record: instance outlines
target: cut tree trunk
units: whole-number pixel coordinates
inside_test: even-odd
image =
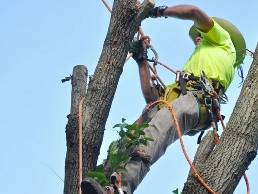
[[[86,92],[87,75],[88,73],[86,67],[82,65],[79,65],[74,67],[71,81],[72,87],[71,103],[71,107],[70,114],[66,117],[68,117],[68,122],[66,128],[66,140],[67,148],[65,164],[65,172],[64,189],[64,193],[67,194],[79,193],[80,186],[79,179],[79,165],[78,138],[78,131],[79,121],[78,117],[79,105],[80,100],[85,96]]]

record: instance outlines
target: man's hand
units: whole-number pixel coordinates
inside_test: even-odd
[[[149,14],[149,17],[155,18],[164,16],[164,11],[169,7],[165,6],[159,6],[154,8],[149,12],[148,16]]]
[[[150,43],[150,38],[147,36],[142,37],[140,40],[135,40],[131,42],[129,46],[130,46],[129,51],[129,52],[133,54],[133,56],[132,56],[134,59],[138,64],[145,60],[147,60],[148,56],[147,55],[147,48],[149,47]]]

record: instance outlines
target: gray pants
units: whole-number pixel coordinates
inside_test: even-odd
[[[144,129],[145,135],[154,139],[154,141],[149,141],[147,146],[141,146],[138,148],[145,151],[151,158],[150,164],[146,164],[140,160],[138,161],[134,160],[130,160],[126,167],[127,171],[124,176],[123,180],[127,183],[125,190],[128,194],[133,193],[134,191],[143,179],[146,174],[148,173],[150,165],[156,162],[165,152],[168,146],[177,140],[178,138],[176,131],[175,123],[171,115],[171,114],[167,108],[162,108],[153,112],[149,115],[150,117],[149,127]],[[199,116],[199,108],[197,100],[192,93],[188,92],[186,95],[182,96],[182,95],[172,103],[173,109],[175,110],[179,124],[182,130],[182,134],[186,134],[189,130],[194,128],[198,124]]]

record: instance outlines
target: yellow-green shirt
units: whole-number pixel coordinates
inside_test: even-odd
[[[195,76],[200,77],[203,71],[207,78],[217,80],[224,88],[226,90],[230,84],[234,76],[234,68],[233,66],[235,62],[236,58],[236,52],[234,46],[230,37],[229,33],[225,30],[217,23],[213,20],[215,25],[208,31],[210,32],[205,33],[199,30],[203,39],[201,45],[197,46],[194,52],[185,65],[183,69],[186,73],[191,73]]]

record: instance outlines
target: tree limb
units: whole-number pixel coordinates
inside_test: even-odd
[[[115,0],[114,3],[110,23],[99,61],[92,79],[89,83],[84,106],[83,154],[83,178],[88,171],[95,168],[103,138],[104,129],[116,89],[120,76],[123,70],[124,63],[127,55],[129,43],[133,38],[140,25],[141,22],[150,8],[154,6],[153,2],[146,0],[141,8],[137,7],[137,0]]]

